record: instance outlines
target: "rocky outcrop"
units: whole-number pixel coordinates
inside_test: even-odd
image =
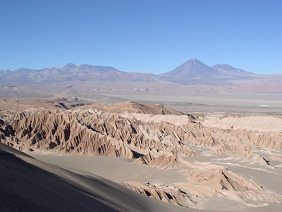
[[[41,110],[33,110],[10,114],[2,124],[2,134],[7,134],[1,141],[20,150],[47,151],[55,151],[61,153],[73,154],[96,155],[115,156],[119,157],[134,158],[137,154],[128,147],[137,147],[135,148],[149,151],[154,149],[158,151],[165,150],[170,152],[175,149],[179,149],[180,155],[189,156],[195,154],[187,147],[180,148],[183,144],[179,143],[176,134],[170,139],[171,135],[167,135],[154,129],[154,127],[146,124],[133,118],[125,118],[116,114],[100,112],[92,112],[88,110],[70,111],[39,109]],[[9,133],[10,130],[14,133]]]
[[[41,111],[19,113],[15,115],[11,121],[6,127],[10,127],[13,132],[14,133],[7,136],[11,139],[6,139],[6,143],[15,148],[20,150],[55,151],[61,153],[81,154],[90,155],[120,156],[123,157],[132,158],[133,154],[129,148],[122,142],[118,140],[99,133],[80,124],[76,117],[72,114],[59,111],[39,110]],[[13,143],[13,138],[17,140]],[[3,131],[7,133],[7,130]]]
[[[139,193],[147,196],[154,199],[160,200],[164,202],[184,207],[193,208],[197,208],[197,201],[193,196],[178,188],[174,186],[167,186],[162,184],[154,185],[149,183],[131,182],[125,182],[124,185],[128,188],[133,190]]]
[[[131,101],[127,101],[129,102],[123,102],[112,104],[104,104],[98,103],[90,105],[87,105],[79,107],[81,109],[89,109],[89,108],[97,110],[97,111],[101,111],[113,113],[126,113],[124,112],[131,113],[153,114],[155,115],[157,114],[166,115],[183,115],[184,113],[167,108],[162,105],[158,104],[152,104],[150,105],[146,104],[146,105]],[[195,117],[191,115],[190,116],[191,118],[195,119]]]
[[[257,132],[240,129],[226,129],[206,127],[196,120],[186,115],[161,115],[155,111],[156,115],[151,114],[131,113],[120,114],[101,111],[91,108],[82,108],[68,109],[31,109],[23,111],[2,111],[0,115],[0,138],[1,142],[20,150],[27,151],[49,151],[64,154],[89,155],[98,155],[129,158],[138,165],[144,165],[160,169],[173,169],[177,170],[181,167],[187,178],[185,182],[168,185],[135,182],[125,183],[126,186],[138,192],[159,200],[186,207],[201,208],[201,198],[221,197],[235,201],[251,206],[267,203],[274,203],[282,200],[279,195],[265,190],[253,181],[244,178],[222,167],[197,162],[207,159],[211,156],[219,156],[223,159],[241,160],[245,163],[271,167],[272,160],[281,161],[282,139],[281,133],[267,132]],[[275,150],[277,155],[270,157],[265,153],[269,150]]]
[[[1,137],[2,141],[20,150],[27,150],[54,151],[64,153],[93,155],[118,156],[129,158],[134,158],[142,156],[153,150],[159,152],[165,152],[173,155],[177,153],[177,157],[197,157],[201,154],[196,147],[205,147],[211,154],[226,155],[234,157],[243,156],[244,160],[250,158],[251,162],[263,163],[269,159],[262,157],[255,152],[256,148],[261,148],[282,151],[282,135],[273,133],[261,132],[249,132],[245,130],[233,130],[204,127],[199,123],[186,119],[182,124],[173,124],[171,121],[167,122],[163,119],[149,122],[142,119],[142,114],[136,117],[126,117],[113,113],[98,112],[93,110],[72,110],[68,111],[58,110],[38,109],[40,110],[30,110],[21,112],[7,113],[6,116],[1,118]],[[175,116],[175,121],[183,116]],[[134,146],[135,151],[131,151]]]
[[[261,206],[265,203],[276,203],[281,201],[282,196],[278,194],[264,190],[262,186],[260,186],[253,181],[242,177],[229,170],[226,168],[214,165],[202,164],[202,168],[198,168],[190,170],[186,172],[187,179],[187,183],[175,184],[182,189],[200,197],[205,197],[222,196],[225,198],[240,202],[248,206],[259,206],[258,202],[260,202]]]
[[[177,157],[177,156],[170,154],[164,153],[166,152],[160,153],[155,154],[149,151],[149,153],[137,159],[135,162],[139,164],[142,164],[157,168],[166,169],[175,168],[180,166],[181,165]]]
[[[234,173],[223,167],[212,165],[202,164],[202,168],[194,168],[186,171],[187,181],[186,183],[175,183],[169,186],[161,184],[156,184],[136,182],[125,182],[124,185],[133,190],[139,193],[158,200],[169,203],[185,207],[194,208],[201,208],[206,199],[218,197],[234,201],[250,207],[255,207],[264,206],[270,203],[276,203],[281,202],[282,196],[273,192],[267,191],[253,181],[242,177]]]

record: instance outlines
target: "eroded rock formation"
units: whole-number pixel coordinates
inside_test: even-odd
[[[95,155],[121,157],[132,159],[134,163],[162,169],[177,169],[181,166],[187,178],[185,183],[175,183],[171,185],[166,185],[137,182],[125,182],[126,186],[138,192],[159,200],[186,207],[201,208],[201,198],[220,197],[240,202],[249,206],[257,206],[264,203],[273,203],[281,201],[281,196],[272,192],[267,191],[251,180],[246,179],[228,170],[222,166],[211,165],[196,162],[216,155],[226,159],[231,158],[245,163],[270,166],[273,161],[281,161],[281,154],[267,156],[264,150],[282,152],[282,132],[257,132],[240,129],[224,129],[204,126],[192,116],[180,114],[175,115],[165,110],[170,115],[160,115],[159,109],[147,108],[149,112],[153,112],[158,115],[135,113],[120,114],[111,112],[116,108],[103,108],[103,112],[95,108],[88,108],[82,107],[69,110],[51,109],[31,109],[23,111],[5,111],[0,114],[0,141],[22,151],[36,151],[40,152],[50,151],[62,154]]]

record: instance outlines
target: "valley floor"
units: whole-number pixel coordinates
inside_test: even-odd
[[[1,175],[0,196],[1,201],[0,210],[7,211],[21,211],[13,202],[22,202],[22,211],[34,210],[43,211],[58,211],[62,209],[70,211],[90,211],[94,208],[100,211],[227,211],[262,211],[277,212],[282,210],[282,120],[280,114],[248,113],[220,113],[216,112],[201,114],[197,113],[189,114],[166,108],[161,105],[148,105],[131,102],[112,104],[76,104],[64,99],[59,102],[42,101],[35,104],[29,101],[15,103],[4,100],[0,104],[0,163]]]

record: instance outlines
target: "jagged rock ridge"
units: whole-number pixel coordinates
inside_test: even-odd
[[[249,206],[254,206],[257,202],[272,203],[280,201],[280,196],[263,189],[258,185],[219,166],[200,165],[195,162],[188,162],[184,159],[195,160],[208,154],[224,156],[233,158],[233,160],[244,161],[251,164],[255,163],[264,166],[270,166],[275,157],[267,158],[259,153],[259,149],[282,151],[281,133],[253,132],[241,129],[225,129],[204,127],[200,122],[185,115],[154,115],[137,113],[125,114],[110,113],[96,109],[77,108],[72,110],[36,109],[19,112],[14,111],[6,112],[0,118],[0,136],[1,142],[20,150],[27,151],[50,151],[62,154],[95,155],[122,157],[132,159],[137,164],[164,169],[175,169],[182,168],[187,171],[187,182],[185,183],[171,185],[172,187],[144,184],[140,182],[136,184],[127,184],[127,186],[139,192],[170,203],[195,208],[201,207],[201,199],[222,195],[228,199],[241,202]]]

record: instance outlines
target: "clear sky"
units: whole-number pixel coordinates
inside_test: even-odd
[[[197,58],[209,65],[220,63],[227,63],[233,66],[259,73],[282,73],[282,0],[0,0],[0,69],[15,69],[21,67],[37,68],[61,66],[67,63],[102,65],[111,65],[121,70],[160,73],[169,71],[190,58]]]

